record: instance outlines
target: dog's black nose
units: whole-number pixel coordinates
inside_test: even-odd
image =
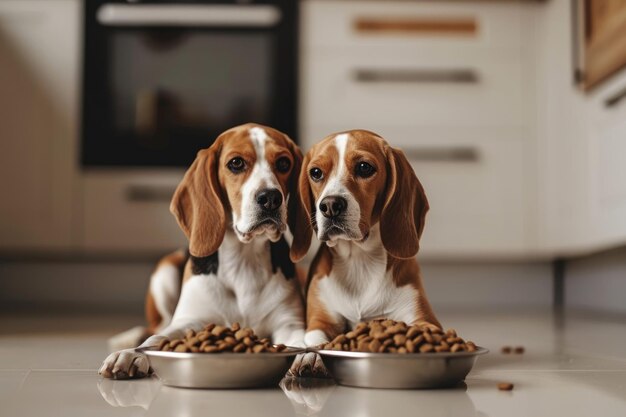
[[[282,194],[279,190],[275,189],[265,189],[257,193],[256,198],[257,203],[265,210],[274,210],[280,207],[283,199]]]
[[[333,218],[337,217],[344,212],[347,207],[347,201],[345,198],[338,196],[328,196],[323,198],[319,205],[319,208],[325,218]]]

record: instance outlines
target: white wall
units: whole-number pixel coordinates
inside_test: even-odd
[[[553,297],[552,286],[552,268],[550,262],[537,262],[535,263],[426,263],[421,265],[424,284],[428,296],[435,309],[453,310],[458,309],[467,309],[514,308],[526,307],[530,308],[551,306]]]
[[[145,296],[150,274],[156,263],[151,262],[119,262],[0,262],[0,310],[9,311],[70,311],[87,312],[100,311],[126,313],[143,313]]]
[[[154,265],[153,261],[139,262],[8,262],[0,263],[0,310],[38,309],[117,312],[122,313],[141,313],[149,277]],[[443,263],[427,262],[421,264],[425,288],[429,298],[436,310],[522,308],[549,307],[552,302],[552,266],[549,262],[526,263]],[[626,247],[592,256],[568,261],[566,267],[565,300],[567,308],[622,314],[626,314]]]

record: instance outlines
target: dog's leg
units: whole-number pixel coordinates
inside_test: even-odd
[[[273,343],[278,344],[284,344],[288,346],[295,347],[305,347],[304,338],[305,332],[302,324],[300,322],[300,325],[296,324],[292,326],[285,326],[275,329],[272,333],[272,339]]]
[[[292,292],[285,295],[282,301],[278,302],[276,307],[267,321],[269,327],[272,331],[272,339],[273,343],[296,347],[304,347],[304,336],[305,332],[304,313],[304,307],[301,299],[294,288]]]
[[[144,341],[150,336],[169,325],[173,316],[179,298],[182,276],[181,272],[187,257],[184,251],[180,250],[170,253],[161,259],[150,278],[150,282],[145,301],[145,314],[148,327],[138,326],[111,337],[108,342],[110,352],[133,348]]]
[[[150,337],[137,348],[154,349],[165,339],[182,338],[186,330],[191,329],[197,331],[202,329],[209,322],[221,323],[222,319],[207,311],[213,302],[211,291],[206,289],[206,282],[212,282],[210,277],[196,276],[188,280],[181,290],[181,296],[171,323],[154,335]],[[134,349],[125,349],[111,354],[105,360],[99,372],[104,377],[117,379],[140,378],[146,376],[149,372],[149,365],[146,355]]]
[[[110,352],[113,352],[131,348],[137,346],[144,341],[151,335],[154,333],[144,326],[137,326],[111,337],[108,341],[108,347]]]
[[[181,290],[182,272],[187,256],[181,249],[164,257],[160,261],[150,279],[149,291],[146,297],[146,304],[145,309],[146,319],[150,330],[154,334],[168,326],[172,319],[179,299]]]
[[[318,346],[327,342],[336,336],[344,325],[333,321],[326,312],[318,312],[315,308],[311,308],[308,313],[308,326],[304,338],[305,346]],[[290,374],[295,376],[328,377],[329,374],[321,358],[318,354],[311,352],[298,355],[294,361],[290,370]]]
[[[440,323],[436,317],[432,308],[424,292],[423,288],[420,284],[420,288],[416,304],[416,319],[410,324],[414,325],[418,325],[422,327],[427,327],[432,330],[437,329],[443,329]]]
[[[125,379],[142,378],[148,375],[150,371],[148,361],[145,354],[136,350],[141,349],[156,349],[163,339],[183,338],[186,331],[190,329],[197,331],[201,330],[205,325],[205,321],[185,320],[174,320],[171,324],[156,335],[150,337],[136,349],[126,349],[110,354],[103,363],[98,373],[106,378],[119,379]]]

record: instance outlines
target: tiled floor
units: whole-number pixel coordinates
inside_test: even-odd
[[[490,354],[479,358],[477,365],[467,378],[466,385],[455,389],[422,391],[374,390],[340,387],[322,380],[283,381],[282,388],[238,391],[177,389],[162,386],[156,378],[134,381],[111,381],[102,379],[95,373],[106,353],[106,337],[138,323],[134,318],[70,317],[0,317],[0,416],[87,416],[108,415],[133,416],[154,415],[209,416],[213,415],[246,416],[334,415],[383,416],[399,415],[457,416],[626,416],[626,322],[609,318],[569,315],[561,322],[547,312],[529,314],[496,312],[439,314],[447,327],[455,327],[459,332],[491,350]],[[502,345],[525,345],[525,355],[503,355],[498,352]],[[497,391],[496,384],[501,381],[513,382],[516,388],[511,392]]]

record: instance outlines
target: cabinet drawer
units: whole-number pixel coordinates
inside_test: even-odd
[[[504,51],[498,53],[450,54],[443,50],[429,50],[402,54],[376,50],[366,54],[319,53],[311,54],[307,63],[305,76],[308,81],[303,87],[303,93],[305,123],[324,124],[345,123],[355,127],[367,128],[371,123],[406,126],[522,126],[524,122],[524,81],[520,53]]]
[[[386,47],[430,45],[472,48],[514,47],[521,45],[522,21],[524,15],[521,2],[445,2],[427,1],[421,2],[326,1],[309,1],[303,3],[302,13],[303,41],[304,48],[346,48],[379,46]]]
[[[115,252],[124,251],[134,252],[163,251],[186,245],[186,239],[169,210],[170,200],[177,185],[182,178],[183,172],[164,173],[160,172],[141,173],[131,172],[117,172],[113,173],[86,173],[83,179],[83,195],[84,217],[83,229],[84,249],[89,250],[99,250]]]
[[[467,256],[508,256],[522,253],[525,248],[524,221],[525,208],[523,174],[524,162],[523,141],[489,141],[471,146],[477,153],[477,160],[429,160],[411,158],[411,150],[406,151],[412,161],[412,165],[426,191],[431,208],[427,218],[422,247],[425,255],[442,256],[454,255]],[[450,143],[449,146],[460,146]]]

